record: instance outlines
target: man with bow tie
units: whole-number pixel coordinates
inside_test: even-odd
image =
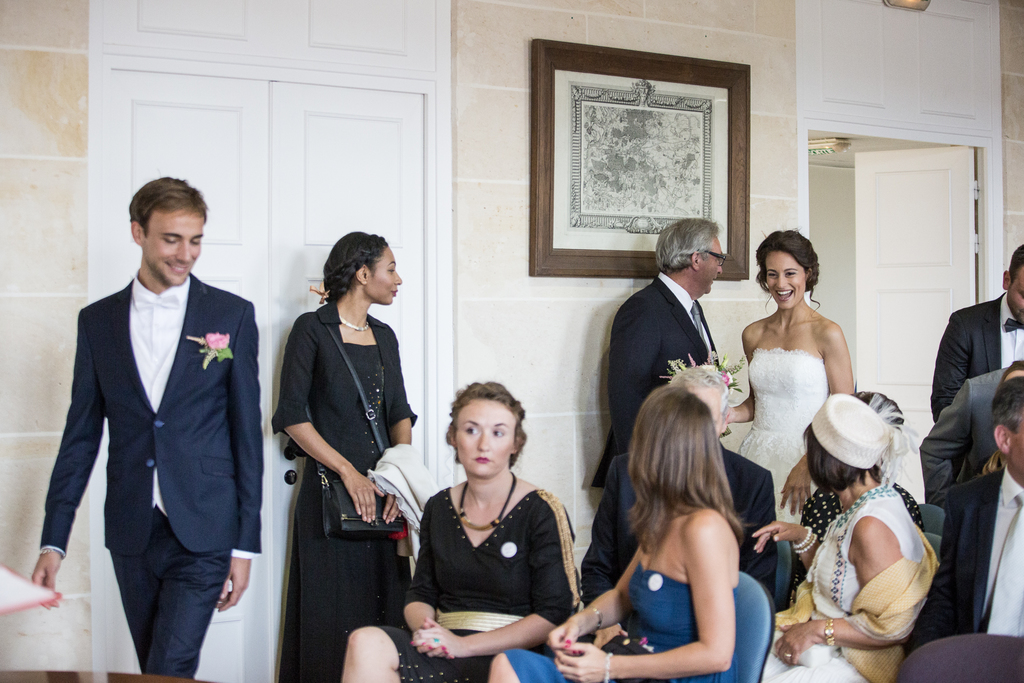
[[[1003,288],[1006,293],[995,300],[958,310],[952,314],[939,345],[933,378],[931,405],[933,420],[937,421],[942,410],[951,403],[963,384],[968,379],[1009,366],[1014,360],[1024,360],[1024,244],[1013,252],[1008,270],[1003,273]]]
[[[71,405],[46,500],[41,552],[32,579],[54,589],[76,511],[95,463],[106,419],[109,435],[105,535],[142,672],[192,678],[198,666],[200,650],[215,607],[222,611],[236,605],[248,584],[251,559],[260,552],[260,513],[262,494],[262,440],[257,359],[258,336],[252,303],[203,283],[189,273],[200,253],[207,208],[200,192],[181,180],[162,177],[141,187],[129,206],[133,239],[143,250],[138,276],[123,290],[88,306],[80,312]]]

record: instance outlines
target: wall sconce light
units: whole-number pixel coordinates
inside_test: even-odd
[[[849,140],[844,138],[823,138],[819,139],[813,139],[808,141],[808,154],[812,156],[819,155],[825,155],[845,152],[850,148],[851,144]]]
[[[922,11],[926,10],[930,3],[930,0],[882,0],[886,6],[903,9]]]

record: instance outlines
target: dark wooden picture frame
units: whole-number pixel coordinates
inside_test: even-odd
[[[728,91],[727,212],[727,243],[722,245],[727,257],[719,280],[746,280],[749,276],[749,148],[750,126],[750,69],[748,65],[545,40],[533,40],[531,47],[531,113],[530,276],[638,278],[654,276],[657,272],[653,252],[598,249],[554,248],[555,179],[555,71],[566,71],[719,88]]]

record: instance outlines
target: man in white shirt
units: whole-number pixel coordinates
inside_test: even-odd
[[[933,640],[954,635],[978,633],[1024,636],[1024,515],[1021,508],[1024,497],[1024,376],[1004,381],[997,390],[992,405],[995,441],[1006,462],[1005,469],[950,489],[947,496],[940,566],[932,584],[927,601],[917,621],[911,642],[915,648]]]
[[[933,378],[931,401],[933,420],[938,421],[940,412],[950,404],[965,381],[971,378],[1006,367],[1015,360],[1024,360],[1024,245],[1022,245],[1013,252],[1008,269],[1003,274],[1003,289],[1007,292],[998,299],[958,310],[951,315],[938,349]]]
[[[179,179],[163,178],[146,183],[135,195],[129,208],[133,238],[143,251],[138,276],[125,289],[88,306],[80,312],[71,406],[49,487],[40,556],[32,580],[54,589],[75,514],[95,461],[106,420],[109,436],[105,533],[133,640],[143,673],[183,677],[194,677],[202,643],[214,609],[226,610],[237,603],[248,584],[251,559],[260,552],[260,512],[262,493],[262,441],[257,360],[258,337],[252,304],[232,294],[210,287],[189,274],[200,253],[207,208],[200,192]]]
[[[709,292],[727,257],[721,251],[718,226],[712,221],[700,218],[686,218],[669,225],[660,233],[655,250],[656,263],[660,272],[651,284],[633,295],[620,307],[613,322],[609,352],[608,399],[612,425],[605,452],[594,479],[593,486],[603,486],[608,467],[613,457],[627,452],[635,418],[643,401],[654,388],[667,382],[668,362],[674,360],[704,364],[716,349],[698,299]]]

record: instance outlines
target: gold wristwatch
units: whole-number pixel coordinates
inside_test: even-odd
[[[825,619],[825,627],[824,631],[825,641],[826,645],[831,646],[835,646],[834,632],[834,628],[833,626],[834,622],[832,618]]]

